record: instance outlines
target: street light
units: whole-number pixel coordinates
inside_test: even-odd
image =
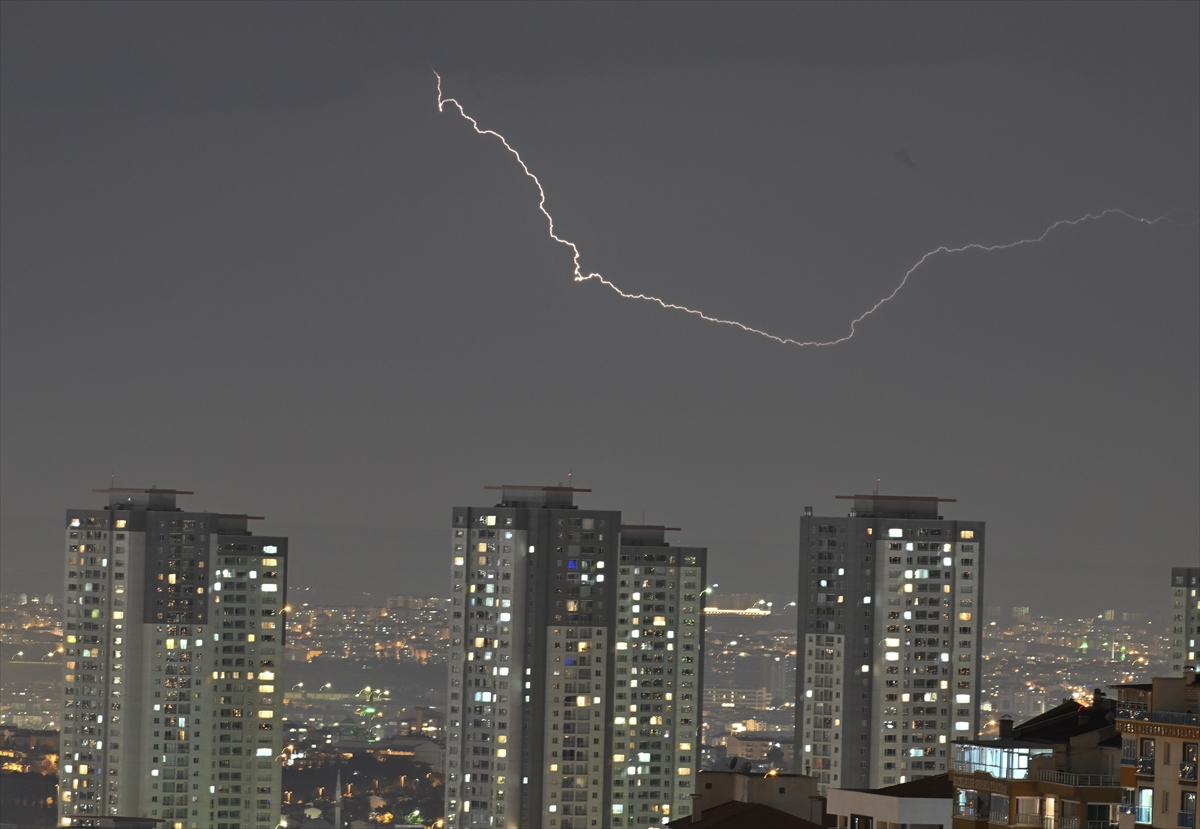
[[[19,657],[25,656],[23,651],[18,651],[10,660],[10,661],[14,661]]]

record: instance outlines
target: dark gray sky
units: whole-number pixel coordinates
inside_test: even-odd
[[[574,482],[596,490],[581,502],[683,527],[680,543],[707,545],[721,589],[794,590],[799,513],[844,513],[833,495],[867,491],[957,497],[944,514],[989,522],[988,604],[1029,604],[1042,613],[1162,608],[1171,565],[1197,564],[1200,533],[1200,235],[1195,227],[1141,226],[1119,218],[1056,232],[1036,247],[934,256],[897,298],[836,349],[792,348],[572,282],[569,253],[548,239],[533,185],[495,141],[476,136],[455,113],[438,114],[431,66],[479,123],[504,133],[542,179],[560,232],[581,246],[584,267],[638,290],[801,340],[838,338],[926,252],[941,245],[994,244],[1040,234],[1050,223],[1109,208],[1194,222],[1200,199],[1200,4],[280,4],[20,3],[0,3],[0,163],[1,575],[4,589],[59,590],[62,509],[102,503],[91,488],[116,484],[196,489],[188,507],[265,514],[262,529],[293,537],[293,585],[321,586],[326,597],[443,592],[450,505],[491,502],[484,484]]]

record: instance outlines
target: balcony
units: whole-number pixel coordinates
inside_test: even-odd
[[[1183,829],[1195,829],[1196,821],[1196,812],[1179,812],[1177,816],[1177,826]]]
[[[1092,786],[1120,786],[1119,777],[1114,775],[1096,775],[1074,774],[1065,772],[1049,770],[1041,770],[1031,773],[1032,777],[1037,780],[1073,787]]]
[[[1086,823],[1086,829],[1116,829],[1120,825],[1107,820],[1088,820]]]
[[[1135,816],[1135,822],[1141,824],[1152,824],[1153,820],[1153,815],[1152,808],[1147,806],[1138,806],[1134,808],[1133,813]]]
[[[1192,713],[1163,711],[1150,711],[1127,707],[1123,705],[1118,708],[1117,715],[1119,719],[1126,719],[1138,721],[1180,725],[1200,725],[1200,715]]]
[[[1179,780],[1186,781],[1196,782],[1198,778],[1197,773],[1198,764],[1194,761],[1187,761],[1179,763]]]
[[[1152,757],[1142,757],[1137,759],[1136,767],[1138,775],[1153,776],[1155,773],[1155,759]]]
[[[1014,825],[1028,827],[1037,827],[1040,829],[1044,826],[1044,819],[1042,815],[1038,814],[1017,812]]]

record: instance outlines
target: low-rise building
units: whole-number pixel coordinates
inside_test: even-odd
[[[834,819],[838,829],[948,829],[952,824],[952,809],[954,789],[947,773],[873,790],[828,789],[826,812]]]
[[[673,827],[698,825],[697,829],[752,826],[758,827],[775,826],[790,829],[819,829],[825,818],[825,799],[818,794],[818,778],[805,775],[776,773],[760,774],[734,771],[722,772],[701,771],[697,776],[696,793],[692,795],[691,814],[668,824]]]
[[[778,732],[750,731],[744,731],[729,734],[726,739],[726,747],[727,757],[738,757],[756,764],[774,761],[776,768],[791,768],[794,760],[794,739],[792,735]]]
[[[1001,719],[999,740],[955,742],[950,778],[954,788],[953,829],[990,829],[997,826],[1032,827],[1039,829],[1116,829],[1121,793],[1119,772],[1121,739],[1116,728],[1116,702],[1097,690],[1091,707],[1069,700],[1039,716],[1015,726],[1010,719]]]
[[[1118,693],[1116,725],[1123,739],[1120,774],[1122,790],[1121,829],[1152,827],[1159,829],[1196,829],[1198,773],[1200,749],[1200,683],[1195,672],[1187,672],[1183,677],[1155,677],[1151,683],[1113,686]]]

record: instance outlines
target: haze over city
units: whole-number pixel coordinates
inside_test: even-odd
[[[571,484],[592,489],[579,503],[682,528],[681,543],[708,546],[710,579],[735,592],[796,585],[799,515],[839,513],[835,496],[870,492],[947,497],[946,518],[988,522],[988,603],[1064,615],[1157,609],[1170,566],[1194,563],[1200,524],[1200,328],[1197,324],[1200,99],[1196,4],[1016,5],[265,5],[33,4],[3,3],[0,169],[2,433],[0,571],[6,590],[60,591],[62,509],[91,505],[93,488],[157,486],[195,491],[197,506],[265,515],[267,532],[291,537],[291,584],[334,602],[447,591],[446,534],[451,505],[483,503],[485,484]],[[536,189],[505,149],[438,105],[432,68],[481,127],[503,133],[541,179],[559,232],[579,245],[584,265],[622,286],[799,340],[837,339],[930,249],[1035,238],[1053,223],[1112,208],[1176,221],[1147,226],[1117,216],[1058,230],[1033,247],[934,256],[895,299],[837,348],[799,350],[572,281],[571,253],[547,237]]]

